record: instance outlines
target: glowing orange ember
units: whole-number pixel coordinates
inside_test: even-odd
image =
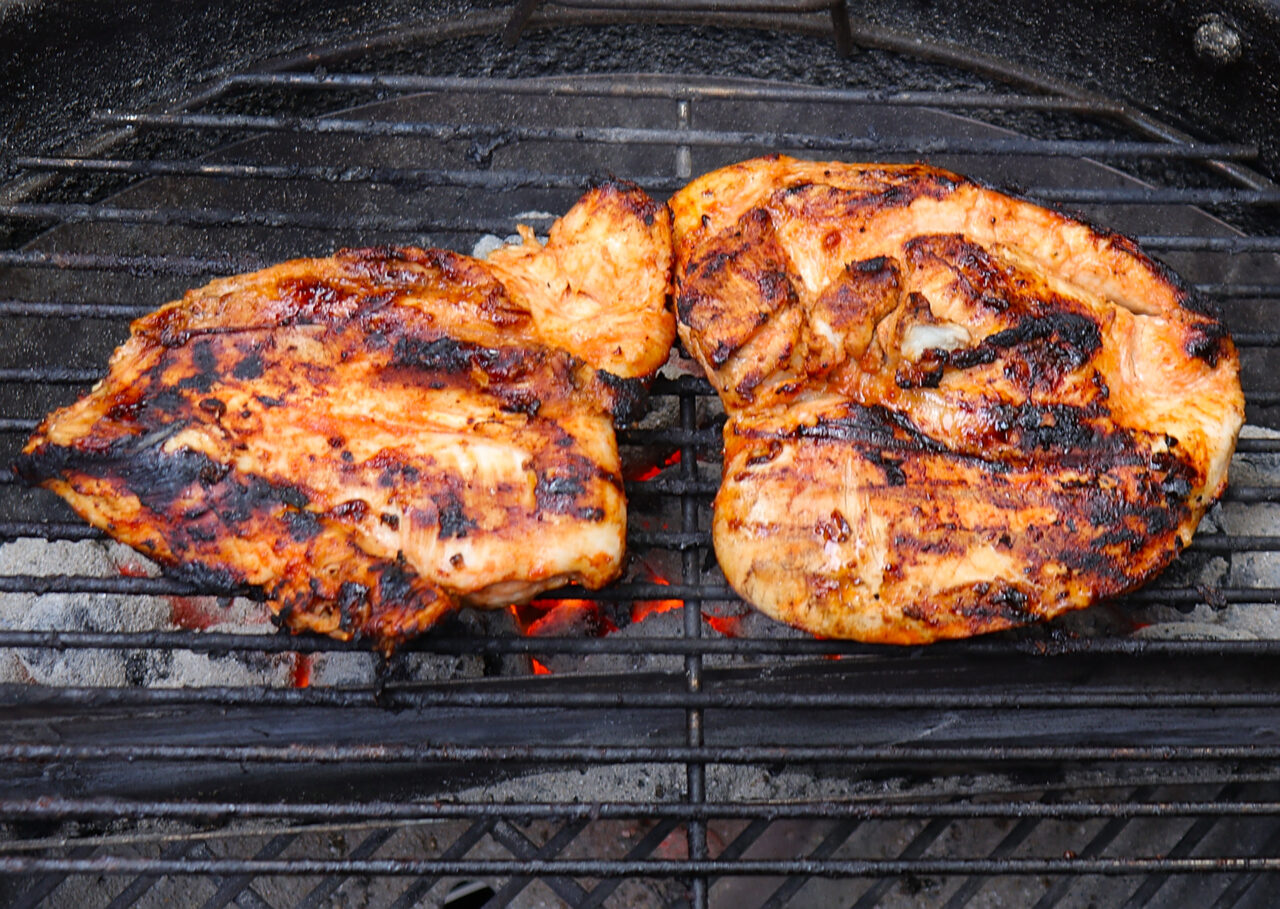
[[[120,575],[124,577],[139,578],[148,577],[148,573],[145,567],[140,563],[132,561],[128,561],[120,565],[118,570]]]
[[[531,659],[531,664],[534,675],[547,675],[551,674],[551,670],[545,665],[536,659]]]
[[[518,627],[525,636],[602,637],[617,630],[616,626],[597,602],[580,599],[542,599],[520,606],[509,607]]]
[[[655,478],[664,468],[677,464],[681,461],[681,451],[677,449],[659,464],[652,465],[644,469],[635,475],[634,479],[641,481],[645,481]]]
[[[683,608],[685,601],[677,599],[663,599],[661,600],[649,600],[635,601],[632,606],[631,613],[631,619],[632,623],[642,622],[652,615],[659,614]],[[650,581],[662,586],[670,586],[670,582],[658,575],[650,572]]]
[[[746,616],[746,612],[729,615],[718,615],[704,614],[703,618],[708,625],[722,636],[729,637],[739,637],[741,630],[741,625]]]
[[[291,681],[293,688],[306,688],[311,685],[312,656],[308,654],[296,653],[292,654]]]

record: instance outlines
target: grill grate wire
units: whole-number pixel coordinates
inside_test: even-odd
[[[989,713],[1014,711],[1231,712],[1241,716],[1280,710],[1280,681],[1273,669],[1204,690],[1158,674],[1163,686],[1051,677],[1049,686],[993,690],[972,684],[921,690],[830,688],[871,672],[900,673],[913,661],[945,667],[1045,653],[1161,667],[1173,660],[1210,668],[1241,660],[1254,670],[1280,650],[1280,640],[1185,640],[1025,635],[903,651],[797,637],[722,637],[704,632],[703,607],[735,599],[726,586],[706,579],[706,507],[718,484],[698,464],[714,464],[719,432],[699,408],[712,394],[704,380],[687,378],[658,382],[653,395],[675,400],[676,424],[621,433],[622,444],[677,447],[679,468],[627,488],[632,501],[677,504],[679,530],[633,530],[630,547],[678,553],[679,583],[629,581],[599,592],[569,590],[560,595],[612,603],[672,598],[684,601],[676,634],[593,638],[476,637],[444,631],[407,647],[412,654],[669,656],[681,669],[579,688],[572,675],[503,687],[488,680],[434,686],[386,678],[367,688],[0,686],[0,704],[27,709],[166,707],[549,711],[626,710],[680,715],[678,742],[507,743],[233,744],[0,742],[0,762],[7,766],[88,764],[273,766],[672,765],[685,774],[678,799],[488,802],[329,800],[298,803],[44,796],[0,799],[0,819],[65,824],[144,819],[182,825],[220,824],[269,837],[246,859],[180,839],[151,856],[79,847],[57,854],[28,855],[18,839],[0,846],[0,873],[35,876],[24,903],[36,906],[70,875],[135,875],[111,905],[136,905],[163,875],[213,876],[211,904],[271,905],[253,883],[275,876],[323,876],[296,905],[319,905],[353,875],[417,878],[394,904],[411,906],[449,876],[501,878],[496,903],[514,899],[535,878],[572,905],[603,905],[629,877],[684,881],[692,906],[707,906],[713,886],[744,876],[784,877],[763,905],[787,905],[816,876],[868,881],[856,905],[878,905],[904,874],[960,879],[945,905],[966,905],[990,877],[1051,875],[1038,905],[1056,905],[1082,876],[1136,878],[1131,903],[1149,905],[1172,875],[1228,875],[1218,901],[1231,906],[1265,873],[1280,870],[1273,835],[1252,854],[1194,854],[1225,821],[1276,820],[1280,805],[1270,790],[1280,745],[1229,740],[1084,744],[815,744],[808,740],[761,742],[717,735],[717,720],[729,713],[815,711]],[[292,92],[361,89],[393,96],[429,92],[671,101],[674,125],[505,126],[495,122],[363,119],[342,114],[290,117],[218,112],[100,112],[95,122],[125,135],[216,131],[238,141],[265,136],[411,137],[482,145],[478,169],[122,157],[26,156],[16,161],[36,181],[95,174],[273,184],[279,181],[492,193],[579,188],[588,172],[483,169],[494,152],[536,143],[648,146],[670,153],[674,171],[625,173],[657,193],[683,185],[691,153],[721,149],[793,149],[849,155],[1143,159],[1209,166],[1232,187],[1031,186],[1022,193],[1045,202],[1108,206],[1229,205],[1265,210],[1280,202],[1280,192],[1242,169],[1258,156],[1256,147],[1165,136],[1120,103],[1078,96],[999,92],[864,91],[770,84],[702,84],[688,79],[475,79],[394,74],[258,72],[228,76],[202,95],[205,104],[246,88]],[[838,766],[861,772],[1037,767],[1219,767],[1242,780],[1192,798],[1170,798],[1160,785],[1123,788],[1119,797],[970,800],[952,798],[725,800],[708,794],[708,768]],[[793,132],[693,126],[695,105],[782,103],[933,109],[1055,111],[1119,122],[1142,140],[924,137],[889,140],[818,131]],[[0,205],[0,224],[189,227],[334,232],[334,220],[322,211],[125,205],[97,202],[7,201]],[[269,654],[353,652],[359,646],[257,633],[3,629],[0,648]],[[193,279],[262,267],[244,248],[224,256],[45,249],[38,246],[0,249],[0,266],[25,271]],[[0,577],[0,591],[39,597],[64,593],[181,596],[212,593],[170,578],[13,574]],[[1280,601],[1280,588],[1245,583],[1204,586],[1174,581],[1126,598],[1127,604],[1268,608]],[[133,303],[32,295],[0,300],[0,311],[14,317],[118,323],[150,309]],[[1152,234],[1139,239],[1157,252],[1256,257],[1280,250],[1277,235]],[[288,854],[299,834],[268,835],[271,824],[316,824],[381,822],[341,860]],[[347,219],[344,230],[461,235],[510,232],[510,220],[363,215]],[[593,824],[617,820],[653,821],[628,852],[611,859],[564,857]],[[403,825],[466,821],[435,859],[376,858]],[[844,659],[771,690],[710,660],[787,658],[804,668],[824,656]],[[1075,857],[1017,854],[1042,822],[1100,822]],[[48,364],[5,367],[0,382],[18,389],[85,386],[102,370]],[[1107,853],[1128,826],[1172,819],[1191,821],[1164,855]],[[1013,823],[983,856],[938,855],[934,845],[959,823],[993,819]],[[104,538],[83,524],[0,515],[0,538],[74,542]],[[830,823],[826,833],[797,859],[752,855],[776,824],[801,820]],[[894,856],[852,859],[841,851],[870,825],[890,820],[921,822]],[[1256,281],[1203,280],[1198,289],[1225,302],[1280,300],[1280,272],[1271,261]],[[1201,533],[1190,552],[1223,555],[1280,552],[1280,535]],[[1239,482],[1225,501],[1245,505],[1280,501],[1278,487]],[[0,430],[15,443],[35,426],[35,415],[0,411]],[[1280,454],[1280,438],[1242,439],[1239,456]],[[1269,353],[1280,335],[1257,330],[1237,335],[1243,348]],[[1276,389],[1246,387],[1252,415],[1277,404]],[[726,822],[746,822],[726,845],[712,849],[710,831]],[[475,857],[483,842],[501,844],[511,858]],[[539,836],[520,829],[539,818],[553,825]],[[681,856],[662,851],[673,835],[683,841]]]

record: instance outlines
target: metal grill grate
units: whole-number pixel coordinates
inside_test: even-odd
[[[969,905],[992,893],[1026,904],[1245,905],[1280,866],[1280,740],[1276,558],[1280,535],[1268,506],[1280,501],[1275,332],[1265,329],[1280,291],[1279,191],[1250,167],[1256,148],[1185,137],[1122,104],[1025,78],[976,90],[863,89],[665,75],[505,79],[360,72],[360,58],[336,53],[326,63],[343,72],[262,71],[225,76],[173,111],[101,111],[102,140],[77,155],[19,157],[20,179],[0,192],[0,303],[11,337],[0,351],[0,433],[10,457],[41,414],[92,384],[130,319],[209,277],[344,246],[391,241],[460,248],[567,207],[588,178],[614,172],[662,195],[717,164],[773,150],[844,158],[929,159],[1133,233],[1223,306],[1242,349],[1252,435],[1240,442],[1230,492],[1180,562],[1149,590],[1045,628],[909,651],[806,638],[744,613],[710,558],[709,503],[718,485],[719,427],[715,397],[702,378],[668,376],[654,386],[655,416],[619,435],[630,462],[657,470],[631,482],[633,571],[610,589],[555,594],[597,602],[624,630],[607,636],[521,637],[507,614],[461,616],[382,666],[358,646],[241,628],[109,627],[91,615],[171,598],[172,609],[226,595],[97,560],[95,572],[28,562],[39,549],[59,559],[107,544],[51,497],[0,480],[4,657],[29,675],[2,683],[0,874],[14,906],[51,902],[147,905],[196,887],[207,905],[316,906],[357,885],[377,905],[439,904],[457,878],[490,880],[494,906],[551,897],[577,906],[686,900],[693,905]],[[124,667],[120,678],[61,672],[78,653]],[[349,668],[303,687],[288,671],[306,659]],[[632,603],[675,600],[680,609],[626,624]],[[1042,118],[1018,134],[988,122],[1007,114]],[[193,682],[172,666],[195,658],[206,674]],[[227,665],[250,673],[224,682]]]

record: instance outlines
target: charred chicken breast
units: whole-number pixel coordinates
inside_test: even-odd
[[[669,212],[632,185],[606,184],[589,192],[551,231],[545,246],[532,237],[483,261],[437,249],[389,248],[345,250],[330,258],[304,259],[213,282],[133,323],[131,338],[113,355],[108,374],[84,399],[47,417],[30,439],[16,468],[21,476],[61,494],[82,517],[186,578],[224,588],[257,587],[287,626],[340,637],[364,636],[386,651],[461,604],[504,606],[571,581],[599,588],[620,573],[624,551],[626,511],[613,423],[643,392],[642,382],[665,361],[675,331],[666,303],[671,250]]]
[[[931,167],[818,163],[775,157],[745,162],[702,176],[674,196],[678,331],[719,392],[728,413],[722,483],[714,508],[713,543],[727,579],[744,598],[775,618],[823,635],[904,644],[971,635],[1044,619],[1135,588],[1168,564],[1189,541],[1202,515],[1221,493],[1244,412],[1237,353],[1221,322],[1172,275],[1126,239]]]

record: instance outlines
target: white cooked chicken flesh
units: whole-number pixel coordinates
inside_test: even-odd
[[[255,588],[288,628],[366,639],[387,651],[460,605],[503,606],[571,582],[599,588],[621,573],[627,513],[613,423],[643,398],[643,383],[666,361],[675,325],[667,306],[671,249],[669,212],[631,184],[609,183],[592,190],[551,228],[546,246],[527,235],[523,245],[496,250],[486,262],[436,249],[378,248],[342,251],[331,258],[294,260],[256,273],[217,280],[133,323],[131,337],[113,356],[108,374],[84,399],[49,416],[32,435],[16,468],[22,477],[61,494],[82,517],[187,579],[226,589]]]
[[[726,579],[744,598],[777,619],[825,636],[905,644],[973,635],[1045,619],[1133,589],[1164,568],[1189,541],[1205,510],[1221,495],[1243,414],[1238,355],[1219,318],[1130,240],[927,166],[819,163],[772,156],[733,165],[698,178],[673,197],[678,332],[714,384],[728,412],[722,485],[714,505],[713,540]]]

